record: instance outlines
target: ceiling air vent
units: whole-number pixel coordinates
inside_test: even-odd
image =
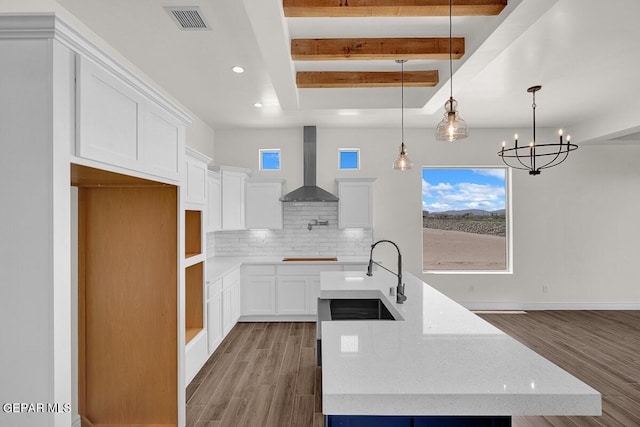
[[[165,7],[166,10],[180,29],[185,31],[204,30],[209,30],[210,28],[202,15],[199,7],[195,6],[189,6],[187,7]]]

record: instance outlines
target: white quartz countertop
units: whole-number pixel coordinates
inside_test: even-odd
[[[360,272],[321,272],[321,298],[381,298],[398,321],[322,321],[322,369],[323,413],[327,415],[484,415],[489,416],[524,415],[601,415],[601,395],[595,390],[410,274],[405,274],[407,302],[396,305],[394,296],[389,296],[389,288],[396,285],[396,277],[379,269],[371,278]]]
[[[368,264],[368,257],[354,256],[346,256],[338,257],[338,261],[283,261],[284,256],[260,257],[232,257],[219,256],[215,257],[211,257],[207,259],[207,280],[212,282],[218,279],[244,264],[257,265],[341,265],[364,264]]]

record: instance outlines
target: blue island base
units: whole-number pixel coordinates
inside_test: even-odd
[[[348,415],[325,415],[325,427],[437,427],[511,427],[511,416],[497,416],[493,417],[483,416],[377,416]]]

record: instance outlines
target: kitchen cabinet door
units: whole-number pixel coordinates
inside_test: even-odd
[[[338,229],[353,228],[373,228],[372,204],[373,190],[373,183],[374,179],[357,178],[340,178],[335,180],[338,182],[338,195],[339,199],[338,206]]]
[[[208,345],[208,353],[211,354],[218,346],[223,339],[222,308],[222,294],[219,292],[210,297],[207,303],[207,323]]]
[[[186,186],[186,202],[190,204],[205,205],[207,201],[207,165],[210,160],[209,158],[186,146],[186,174],[185,178]]]
[[[222,173],[222,230],[238,230],[245,229],[245,185],[246,173],[233,171],[223,170]]]
[[[78,59],[77,81],[77,96],[78,156],[86,158],[133,169],[139,169],[139,153],[141,149],[142,129],[139,119],[143,116],[142,111],[144,99],[141,93],[91,60],[82,57]]]
[[[241,304],[242,308],[241,315],[271,315],[276,313],[275,304],[275,276],[248,276],[242,281]]]
[[[248,179],[246,183],[246,229],[283,229],[283,208],[280,199],[282,195],[283,180],[279,179],[268,180],[264,179]]]
[[[317,314],[317,300],[320,296],[320,277],[314,277],[310,278],[306,281],[307,307],[307,314]]]
[[[233,327],[232,321],[231,298],[231,288],[223,290],[222,295],[222,315],[223,335],[226,336]]]
[[[239,283],[235,283],[231,288],[230,302],[231,304],[231,320],[234,326],[236,324],[241,314],[241,288]]]
[[[307,277],[278,277],[276,293],[277,297],[277,313],[282,315],[303,314],[307,314],[307,282],[311,279]]]
[[[221,209],[221,184],[220,175],[211,171],[208,171],[207,176],[207,232],[212,232],[220,230],[222,226]]]

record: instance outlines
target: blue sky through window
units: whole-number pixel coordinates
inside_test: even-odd
[[[280,170],[280,150],[260,150],[261,162],[261,170]]]
[[[359,150],[340,150],[339,167],[341,169],[359,169]]]
[[[423,168],[422,175],[422,193],[423,209],[432,212],[442,212],[450,210],[456,210],[479,209],[489,211],[505,209],[506,179],[506,168]]]

